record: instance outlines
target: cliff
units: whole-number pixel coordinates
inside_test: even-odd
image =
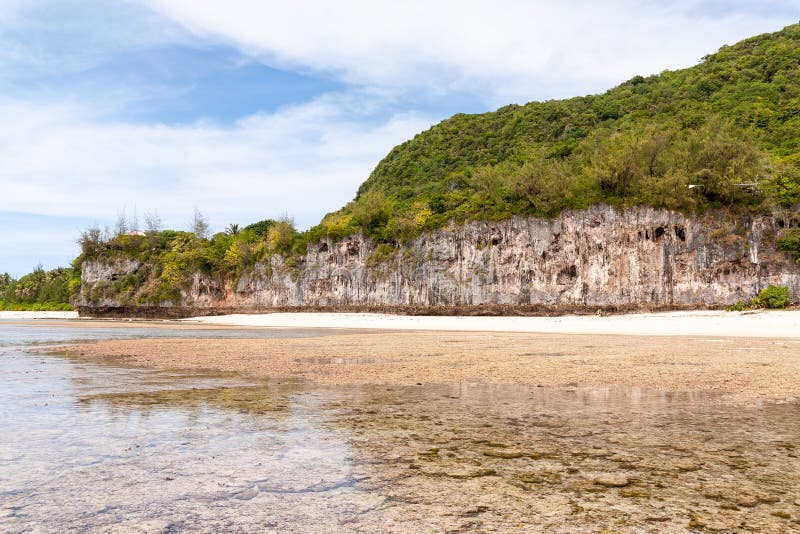
[[[146,235],[105,234],[97,228],[84,232],[72,287],[81,286],[74,302],[92,314],[106,306],[128,313],[198,314],[216,310],[345,308],[421,312],[524,312],[602,307],[619,309],[720,306],[751,298],[769,284],[787,286],[794,301],[798,299],[800,245],[800,24],[721,48],[693,67],[646,77],[636,76],[603,94],[509,106],[477,115],[456,114],[392,149],[360,187],[354,199],[302,233],[288,220],[266,220],[207,236],[203,226],[192,232],[154,229]]]
[[[721,211],[695,219],[676,212],[641,208],[619,211],[604,205],[585,210],[567,212],[553,219],[515,217],[501,222],[474,222],[442,228],[423,235],[385,257],[377,253],[377,245],[360,234],[335,242],[329,239],[309,244],[306,255],[293,264],[278,254],[242,273],[237,280],[195,272],[188,278],[177,299],[161,306],[189,306],[197,308],[410,307],[470,306],[487,305],[587,307],[672,307],[719,306],[750,298],[770,284],[789,286],[793,301],[800,299],[800,266],[774,246],[776,233],[783,228],[798,225],[798,219],[785,214],[732,216]],[[128,305],[109,289],[117,278],[151,272],[147,264],[131,260],[91,260],[82,265],[82,288],[77,305],[92,307]]]

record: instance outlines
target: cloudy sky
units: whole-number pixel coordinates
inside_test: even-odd
[[[455,112],[484,112],[511,103],[575,96],[605,90],[634,75],[692,66],[705,54],[749,36],[779,29],[800,20],[798,0],[611,0],[604,2],[526,0],[287,1],[255,0],[0,0],[0,269],[19,276],[41,262],[46,268],[67,264],[77,252],[75,237],[90,224],[112,225],[118,215],[157,211],[169,227],[186,228],[195,206],[207,216],[214,230],[288,213],[304,229],[352,198],[358,186],[391,147]]]

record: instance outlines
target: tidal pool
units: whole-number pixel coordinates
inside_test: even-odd
[[[637,390],[570,390],[470,384],[399,387],[327,387],[288,381],[257,382],[234,377],[147,370],[91,363],[72,358],[28,352],[29,345],[118,336],[199,335],[257,337],[271,335],[315,335],[298,331],[222,331],[48,327],[0,325],[0,532],[96,531],[100,532],[405,531],[611,531],[652,532],[701,530],[770,532],[800,530],[800,407],[790,404],[747,408],[726,406],[701,393],[681,395]],[[358,360],[332,359],[329,365],[359,365]]]

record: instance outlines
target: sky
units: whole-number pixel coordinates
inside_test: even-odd
[[[603,2],[526,0],[287,1],[253,0],[0,0],[0,269],[18,277],[40,264],[47,268],[67,265],[78,253],[76,239],[89,225],[112,226],[121,214],[142,221],[146,213],[157,213],[167,227],[186,230],[197,207],[215,230],[288,215],[304,230],[352,199],[358,186],[391,148],[453,114],[486,112],[504,105],[602,92],[632,77],[692,66],[721,46],[800,21],[800,0],[610,0]]]

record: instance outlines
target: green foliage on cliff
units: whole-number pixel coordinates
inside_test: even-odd
[[[637,76],[603,94],[505,107],[490,113],[453,116],[390,151],[359,189],[356,198],[309,230],[299,234],[289,220],[266,220],[243,227],[232,225],[225,232],[206,238],[204,220],[195,213],[195,233],[152,229],[145,235],[104,236],[99,229],[90,229],[81,237],[82,255],[73,263],[77,271],[86,260],[101,258],[106,264],[123,259],[141,262],[140,270],[93,288],[84,298],[92,303],[110,295],[122,304],[157,304],[179,300],[197,272],[235,282],[243,272],[259,262],[268,274],[272,254],[282,255],[287,265],[297,267],[309,243],[326,238],[339,240],[360,231],[380,244],[370,261],[376,263],[393,256],[397,246],[426,231],[468,220],[500,220],[515,216],[555,216],[565,209],[580,209],[601,203],[620,208],[642,205],[694,213],[720,208],[736,212],[757,212],[779,207],[796,209],[800,201],[800,25],[793,25],[773,34],[762,35],[723,48],[692,68],[646,77]],[[800,237],[787,231],[779,243],[782,250],[800,255]]]
[[[800,264],[800,228],[794,228],[780,234],[777,243],[779,249],[792,255]]]
[[[267,263],[271,255],[277,253],[285,255],[290,253],[298,235],[291,219],[261,221],[239,229],[237,225],[230,225],[227,231],[205,238],[192,232],[168,230],[147,232],[143,235],[118,234],[108,235],[96,227],[84,232],[80,240],[81,255],[72,263],[77,270],[88,261],[99,259],[108,264],[124,261],[136,261],[141,265],[135,272],[116,278],[107,286],[93,287],[93,293],[82,296],[89,302],[95,302],[106,296],[112,296],[123,304],[160,304],[181,299],[181,289],[188,289],[194,273],[235,280],[244,269],[252,267],[259,262]]]
[[[757,298],[761,306],[768,309],[784,309],[789,303],[789,292],[787,287],[770,285],[759,293]]]
[[[18,280],[13,279],[7,274],[0,274],[0,310],[17,310],[56,311],[71,310],[70,301],[70,281],[72,277],[72,269],[59,268],[48,271],[44,271],[41,267],[37,267],[33,272],[22,277]]]
[[[646,205],[691,212],[714,208],[758,210],[774,205],[792,206],[800,202],[800,25],[792,25],[776,33],[753,37],[706,57],[695,67],[648,77],[637,76],[604,94],[561,100],[507,106],[489,114],[455,115],[392,150],[359,189],[356,199],[337,212],[329,214],[311,233],[312,238],[329,237],[336,239],[361,229],[377,241],[399,243],[452,220],[503,219],[515,215],[553,216],[563,210],[603,203],[618,207]]]
[[[726,307],[726,311],[743,311],[755,309],[784,309],[790,302],[788,287],[771,285],[760,291],[759,295],[748,301],[739,301],[734,305]]]

